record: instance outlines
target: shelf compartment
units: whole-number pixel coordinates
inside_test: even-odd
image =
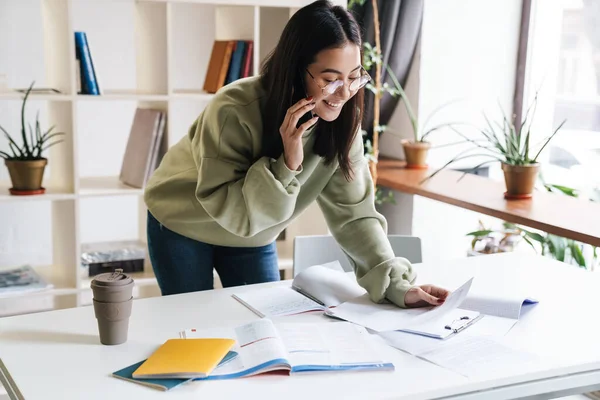
[[[169,83],[171,90],[175,94],[184,96],[191,93],[201,94],[210,60],[212,48],[215,38],[216,23],[215,18],[216,7],[212,4],[178,4],[170,4],[168,21]]]
[[[0,295],[0,317],[4,317],[12,315],[45,311],[62,308],[68,308],[76,306],[76,295],[79,291],[62,277],[61,272],[65,267],[58,265],[47,265],[43,266],[34,266],[33,269],[45,280],[54,286],[50,288],[34,291],[18,292]],[[20,266],[15,264],[14,266],[1,268],[1,270],[7,270]]]
[[[167,4],[155,3],[137,3],[135,6],[135,41],[136,51],[135,55],[136,63],[136,85],[137,89],[145,92],[164,93],[168,93],[168,63],[167,40]]]
[[[79,196],[83,197],[104,196],[133,195],[143,195],[143,189],[129,186],[124,184],[120,181],[118,176],[99,176],[97,177],[86,177],[80,179],[79,188]]]
[[[142,214],[140,209],[144,200],[139,196],[110,196],[102,197],[98,196],[79,198],[79,210],[80,214],[79,221],[79,243],[102,243],[107,242],[136,241],[145,239],[140,233],[140,225],[146,222],[145,218],[138,218]],[[81,246],[73,251],[78,254],[77,265],[78,272],[81,264],[80,253]]]
[[[74,57],[75,52],[74,47],[74,40],[71,36],[72,32],[70,17],[71,10],[70,6],[71,4],[70,0],[44,0],[41,2],[42,10],[44,56],[46,71],[47,85],[57,89],[65,93],[74,93],[73,88],[75,84],[74,75],[75,68]]]

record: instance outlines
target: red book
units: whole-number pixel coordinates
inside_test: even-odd
[[[247,41],[246,44],[246,49],[244,57],[244,62],[242,70],[242,77],[248,77],[252,75],[252,71],[253,51],[253,41]]]

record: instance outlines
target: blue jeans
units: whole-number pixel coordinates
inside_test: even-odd
[[[194,240],[171,231],[159,222],[152,214],[148,211],[147,224],[147,235],[149,255],[156,278],[162,295],[167,295],[213,289],[213,268],[217,271],[223,287],[228,287],[267,282],[280,280],[277,251],[275,242],[265,246],[257,247],[231,247],[217,246]]]

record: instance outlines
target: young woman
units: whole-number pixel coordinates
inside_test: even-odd
[[[278,44],[266,61],[259,76],[240,79],[222,88],[202,112],[182,140],[171,147],[148,183],[145,193],[145,201],[149,211],[147,226],[149,253],[162,295],[213,289],[213,267],[226,287],[279,280],[275,239],[286,226],[313,202],[317,200],[332,233],[351,261],[359,284],[366,289],[374,302],[388,300],[401,307],[440,305],[448,295],[447,290],[431,285],[414,286],[415,272],[407,259],[393,253],[386,234],[387,223],[374,207],[374,187],[365,157],[359,126],[362,119],[364,88],[371,78],[361,66],[362,48],[359,26],[348,11],[324,1],[316,1],[296,12],[285,27]]]

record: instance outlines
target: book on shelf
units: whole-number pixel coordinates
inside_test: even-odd
[[[91,47],[86,32],[78,31],[74,32],[75,40],[76,68],[77,77],[76,82],[78,86],[77,93],[81,94],[96,95],[102,95],[97,74],[94,64],[91,51]]]
[[[253,41],[249,40],[215,40],[212,49],[203,87],[203,90],[208,93],[215,93],[222,87],[241,78],[250,77],[253,73]]]
[[[297,274],[290,286],[279,286],[261,289],[260,291],[242,291],[232,294],[234,298],[261,317],[274,317],[297,314],[312,311],[322,311],[330,307],[335,307],[343,303],[366,293],[365,289],[358,285],[354,276],[345,272],[338,261],[325,264],[312,266]]]
[[[129,186],[137,188],[143,188],[157,166],[166,151],[166,146],[163,141],[167,117],[166,112],[156,109],[137,107],[131,128],[130,133],[123,160],[119,178],[121,182]]]
[[[226,364],[217,366],[208,377],[198,380],[214,380],[242,378],[270,372],[283,372],[289,375],[316,372],[345,371],[394,371],[394,364],[384,359],[375,344],[375,339],[363,327],[345,322],[321,323],[275,323],[269,319],[259,319],[237,327],[232,330],[187,329],[179,333],[183,339],[210,337],[230,337],[236,341],[232,351],[239,353],[239,357]]]
[[[0,298],[29,293],[42,291],[52,289],[54,286],[41,277],[30,265],[24,265],[16,268],[0,269]]]

